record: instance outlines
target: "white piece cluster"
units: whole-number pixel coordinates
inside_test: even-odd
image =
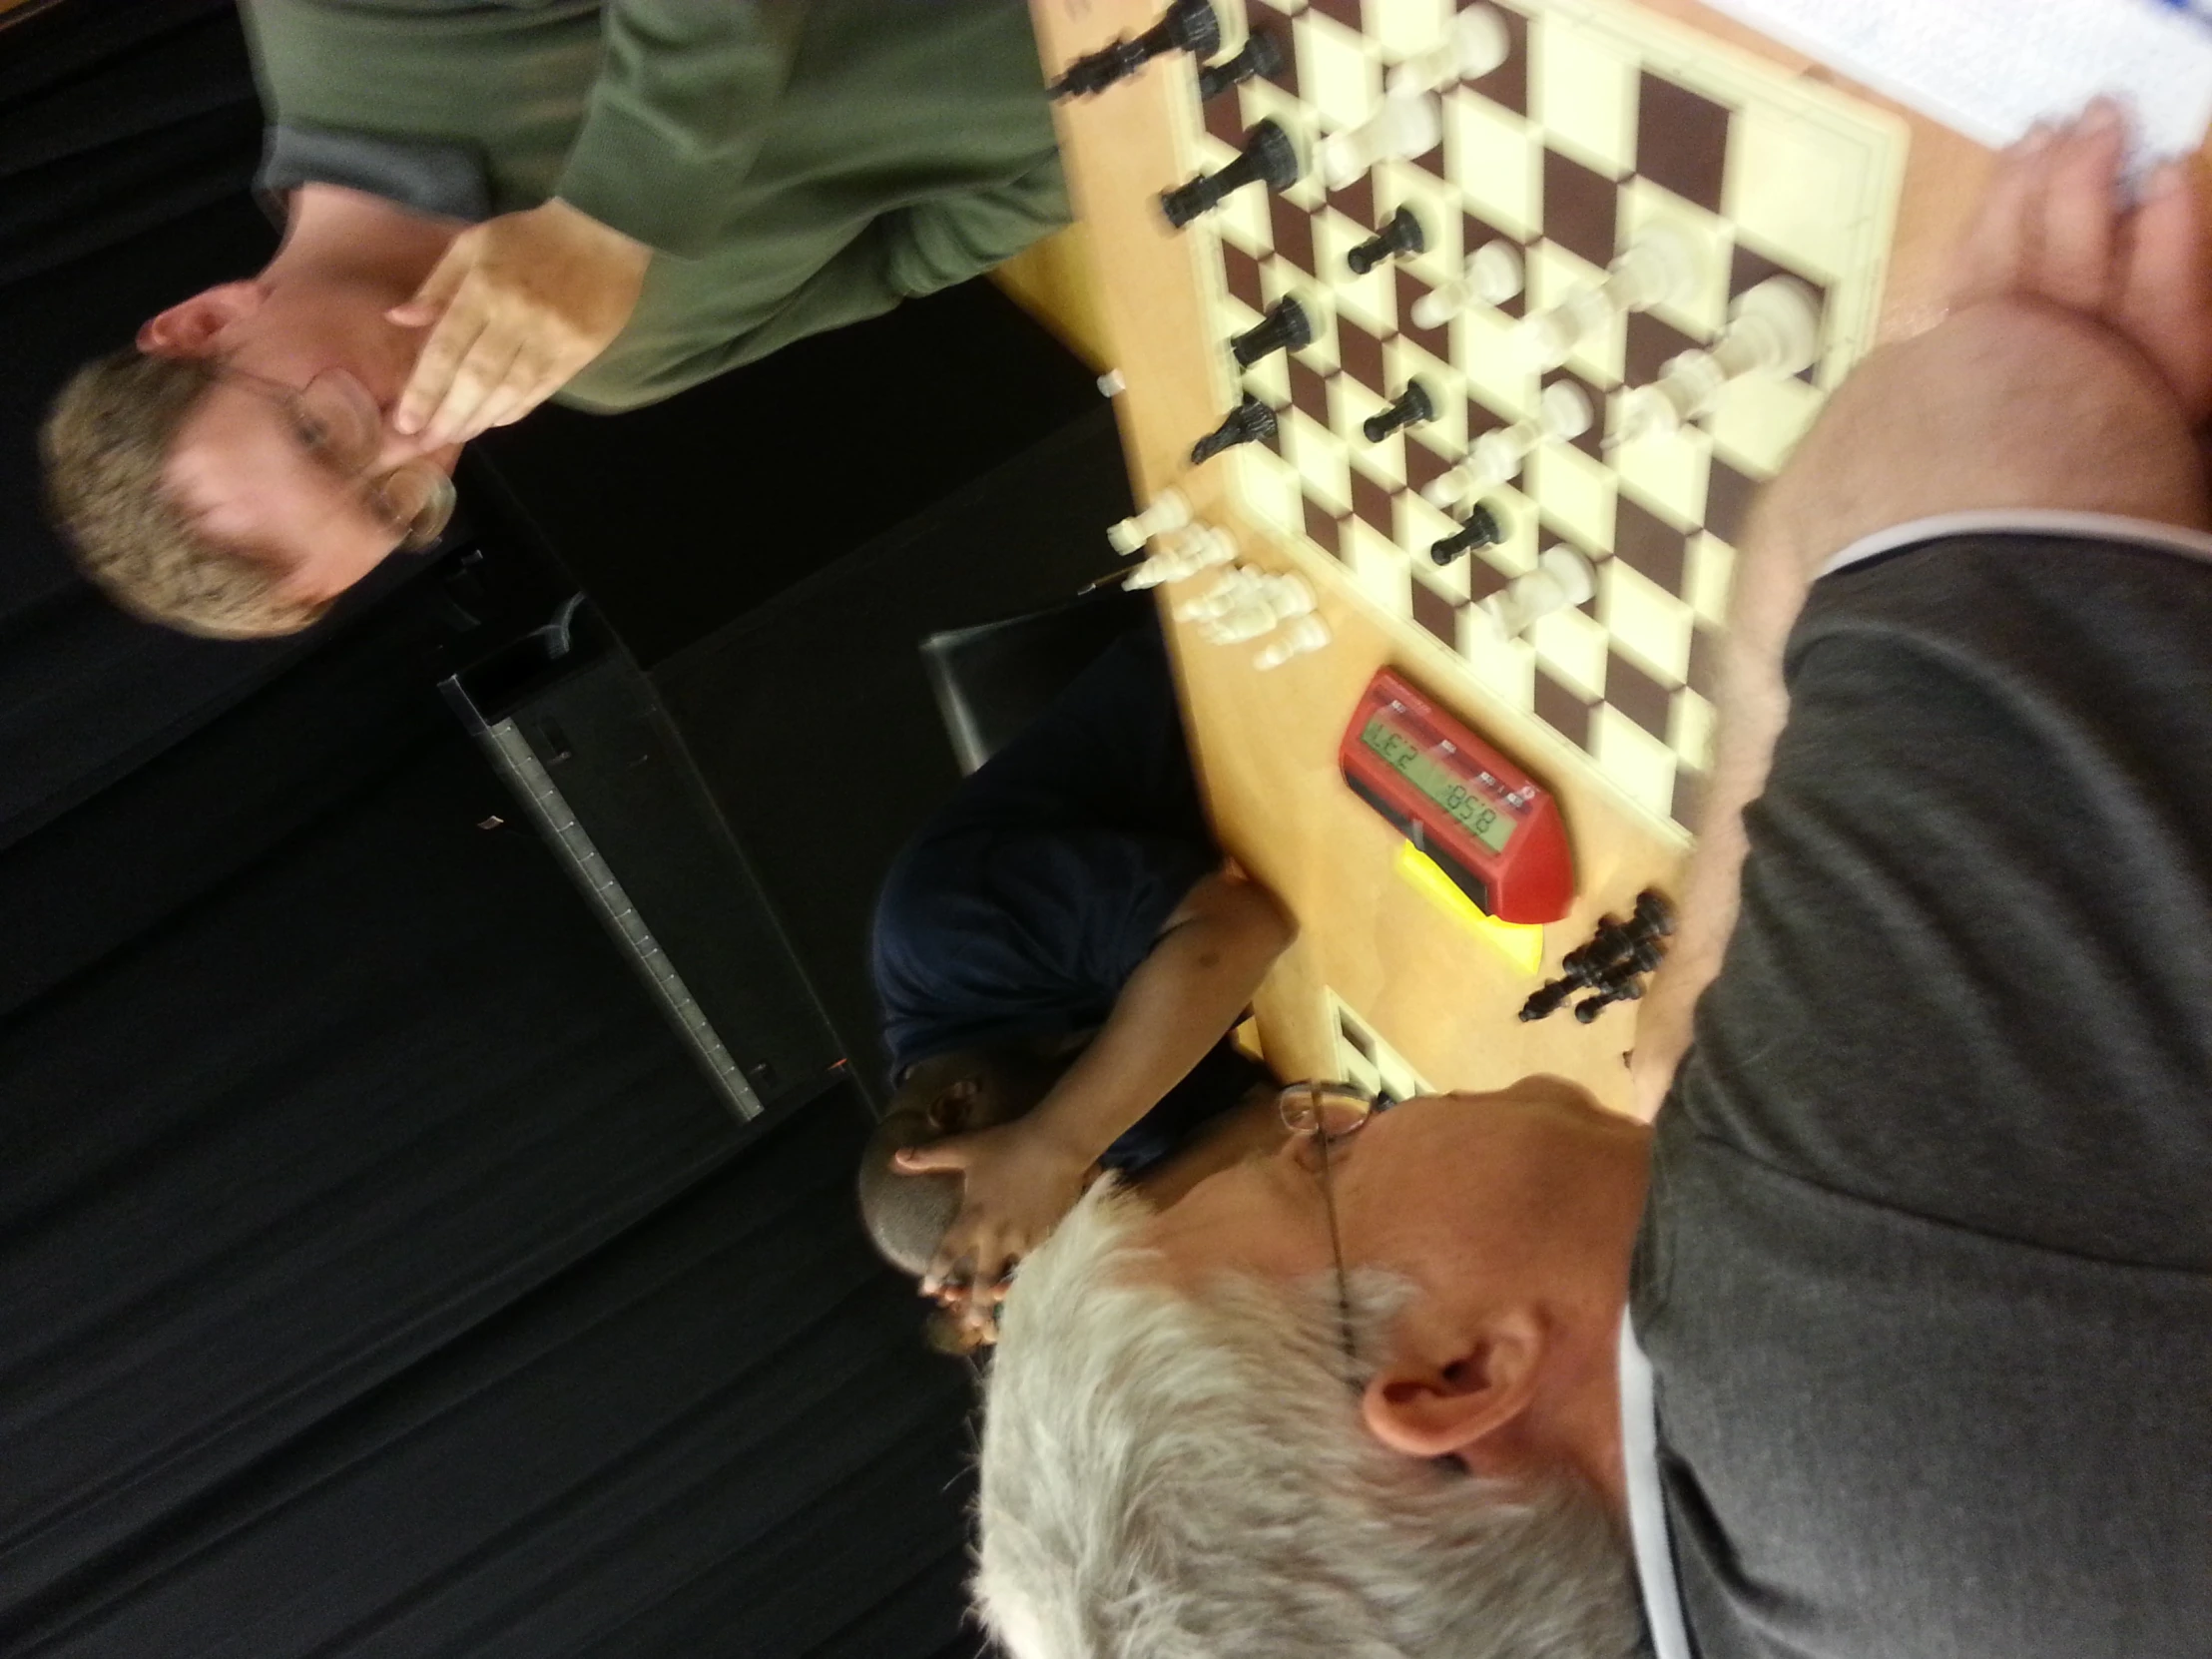
[[[1438,507],[1450,512],[1517,476],[1528,453],[1543,441],[1568,441],[1589,430],[1595,413],[1583,388],[1563,379],[1543,389],[1537,415],[1480,435],[1471,446],[1464,460],[1423,487],[1421,495]]]
[[[1231,567],[1214,586],[1177,606],[1177,619],[1194,625],[1209,642],[1222,645],[1243,643],[1271,636],[1254,658],[1256,668],[1269,671],[1296,657],[1325,648],[1332,639],[1329,629],[1316,612],[1317,598],[1309,581],[1294,573],[1273,573],[1242,565]]]
[[[1234,562],[1238,549],[1227,532],[1209,525],[1192,524],[1162,534],[1157,548],[1122,580],[1125,588],[1142,589],[1185,580],[1207,569]]]
[[[1712,347],[1683,352],[1664,365],[1656,382],[1627,392],[1618,405],[1613,443],[1676,432],[1689,420],[1710,409],[1721,390],[1732,380],[1747,375],[1788,376],[1811,366],[1819,353],[1819,303],[1809,287],[1796,279],[1778,275],[1745,291],[1734,303],[1726,330]]]
[[[1516,332],[1535,366],[1547,370],[1563,364],[1578,342],[1599,332],[1624,313],[1690,297],[1700,276],[1695,253],[1683,233],[1664,224],[1651,226],[1613,262],[1603,281],[1573,291],[1563,302],[1525,318]]]

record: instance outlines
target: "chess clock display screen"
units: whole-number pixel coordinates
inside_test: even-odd
[[[1403,779],[1432,802],[1491,852],[1502,852],[1517,826],[1512,818],[1492,807],[1480,794],[1468,788],[1418,742],[1379,713],[1367,723],[1361,740]]]

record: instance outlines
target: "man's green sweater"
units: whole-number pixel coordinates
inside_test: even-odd
[[[1066,221],[1067,208],[1033,36],[1022,0],[244,0],[265,99],[277,123],[465,147],[480,160],[493,213],[526,209],[554,196],[656,250],[637,310],[621,336],[560,393],[559,401],[606,412],[652,402],[805,335],[860,319],[988,269]]]

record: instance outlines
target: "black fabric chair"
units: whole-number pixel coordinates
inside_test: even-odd
[[[1034,718],[1116,638],[1156,616],[1152,593],[1116,587],[1039,612],[934,634],[919,646],[944,726],[963,776],[974,772]]]

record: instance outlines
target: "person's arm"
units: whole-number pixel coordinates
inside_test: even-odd
[[[2098,464],[2085,447],[2071,469],[2046,465],[2048,425],[2067,421],[2051,388],[2026,381],[2008,390],[2000,382],[2017,372],[2006,348],[2020,339],[2047,334],[2052,356],[2080,341],[2138,356],[2194,420],[2212,407],[2212,331],[2199,201],[2185,168],[2160,169],[2142,206],[2124,211],[2115,198],[2122,131],[2093,117],[2062,134],[2035,133],[2006,155],[1954,264],[1952,316],[1931,332],[1874,354],[1848,379],[1756,507],[1741,556],[1723,675],[1715,762],[1696,852],[1682,893],[1680,930],[1642,1005],[1631,1067],[1634,1111],[1654,1117],[1690,1044],[1695,1003],[1718,971],[1737,918],[1747,842],[1743,812],[1760,795],[1789,712],[1783,653],[1816,574],[1832,556],[1873,533],[1950,511],[2067,509],[2189,524],[2201,510],[2201,490],[2169,490],[2147,455]],[[2073,416],[2073,431],[2096,430],[2105,411],[2092,403]]]
[[[1153,948],[1127,980],[1096,1037],[1036,1108],[1012,1123],[902,1152],[896,1164],[906,1172],[957,1171],[966,1178],[963,1206],[922,1283],[924,1294],[934,1294],[950,1281],[981,1289],[994,1286],[1070,1209],[1097,1159],[1197,1064],[1246,1008],[1272,963],[1295,936],[1295,926],[1267,890],[1226,870],[1199,880],[1170,917]]]

